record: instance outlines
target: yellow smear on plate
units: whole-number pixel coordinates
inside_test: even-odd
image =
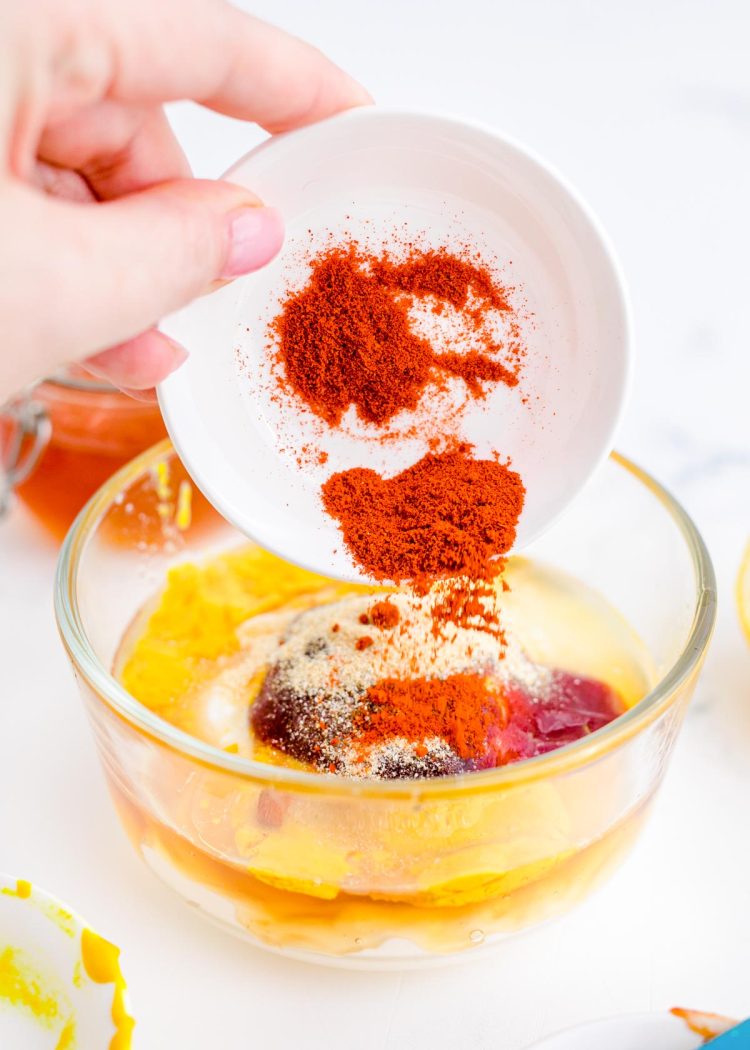
[[[115,1034],[110,1043],[109,1050],[130,1050],[135,1020],[128,1014],[125,999],[126,985],[119,966],[120,949],[90,929],[84,929],[81,938],[81,954],[84,969],[88,977],[96,983],[103,984],[111,983],[115,985],[111,1014],[115,1027]]]
[[[83,964],[87,975],[96,983],[110,983],[122,980],[119,964],[120,949],[91,930],[85,929],[82,934],[81,947]]]
[[[28,900],[63,932],[69,936],[75,936],[76,923],[72,914],[61,906],[53,901],[43,897],[32,897],[33,889],[32,883],[26,880],[18,879],[15,890],[5,886],[0,892],[4,895],[24,900]]]
[[[73,1008],[63,987],[54,975],[45,974],[29,956],[10,945],[0,952],[0,998],[15,1008],[24,1010],[50,1030],[63,1023],[55,1050],[77,1050],[76,1023]],[[84,929],[81,935],[80,949],[81,957],[74,963],[73,986],[81,988],[86,977],[98,984],[114,984],[111,1014],[115,1029],[108,1050],[130,1050],[135,1021],[128,1013],[126,1002],[126,985],[120,969],[118,948],[90,929]],[[68,936],[76,935],[77,923],[72,913],[53,901],[34,893],[31,881],[18,879],[15,888],[3,887],[0,894],[28,901]]]
[[[32,884],[26,880],[18,879],[16,883],[16,888],[4,887],[0,891],[4,896],[16,897],[20,899],[27,899],[31,896],[32,890]]]
[[[17,880],[16,893],[17,896],[22,899],[26,899],[31,896],[32,886],[28,880]]]
[[[57,925],[59,929],[69,937],[75,936],[76,930],[76,921],[73,915],[66,909],[52,901],[46,900],[35,900],[34,902],[45,915],[49,919]]]
[[[67,1042],[62,1043],[62,1049],[74,1047],[74,1021],[71,1016],[72,1010],[64,992],[48,974],[43,973],[25,953],[10,946],[0,951],[0,998],[16,1009],[22,1010],[32,1017],[42,1026],[48,1029],[56,1028],[63,1017],[65,1026],[61,1038],[68,1029]],[[61,1045],[58,1041],[58,1050]]]
[[[75,1038],[75,1023],[72,1018],[66,1025],[61,1034],[55,1050],[75,1050],[76,1043]]]
[[[110,1043],[110,1050],[130,1050],[133,1030],[135,1023],[134,1019],[128,1014],[125,999],[125,985],[123,981],[116,985],[112,1009],[112,1017],[116,1030],[115,1035]]]

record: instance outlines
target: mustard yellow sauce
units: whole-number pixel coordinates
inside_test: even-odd
[[[115,669],[126,689],[146,706],[168,718],[190,689],[214,671],[216,661],[229,657],[240,649],[236,628],[252,617],[284,607],[305,606],[312,596],[324,591],[329,600],[354,592],[366,592],[373,589],[338,583],[288,563],[257,547],[245,547],[218,556],[204,564],[182,564],[171,569],[156,608],[146,619],[134,625],[132,647],[123,646],[121,666]]]
[[[50,974],[45,973],[24,953],[14,947],[8,946],[0,952],[0,998],[12,1006],[28,1013],[42,1026],[48,1028],[56,1028],[62,1016],[71,1009],[62,991]]]
[[[24,1011],[41,1026],[53,1032],[59,1031],[55,1050],[90,1050],[81,1046],[77,1034],[76,1008],[60,976],[27,952],[9,944],[0,953],[0,999],[13,1008]],[[131,1050],[134,1021],[128,1012],[126,1004],[126,986],[119,964],[119,949],[88,928],[83,928],[80,938],[80,955],[73,967],[72,987],[82,989],[87,979],[97,984],[114,984],[111,1013],[114,1032],[107,1050]],[[80,927],[73,914],[44,895],[34,893],[32,884],[26,880],[18,880],[15,887],[3,887],[0,894],[28,902],[56,926],[65,936],[74,937]]]
[[[134,1020],[128,1013],[125,1000],[126,985],[121,972],[119,961],[120,949],[90,929],[82,931],[81,950],[83,966],[87,976],[97,984],[114,984],[114,990],[111,1016],[115,1027],[115,1033],[109,1045],[109,1050],[130,1050],[132,1039],[132,1032],[135,1024]]]

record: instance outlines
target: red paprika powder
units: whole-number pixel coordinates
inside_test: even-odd
[[[384,478],[370,469],[356,468],[334,474],[322,486],[324,508],[339,522],[344,541],[358,563],[375,579],[398,582],[460,576],[486,580],[496,575],[493,559],[507,552],[514,542],[516,526],[523,505],[525,490],[520,476],[501,462],[471,459],[471,446],[465,443],[443,453],[428,453],[417,463],[391,478]]]
[[[502,344],[485,319],[493,314],[512,314],[507,294],[478,259],[460,257],[443,248],[430,251],[413,250],[398,263],[386,254],[378,256],[361,250],[355,242],[328,250],[313,260],[309,279],[303,288],[287,298],[271,327],[278,341],[278,357],[283,373],[282,384],[300,398],[329,425],[337,425],[352,404],[362,420],[381,427],[403,410],[415,410],[428,384],[443,385],[448,375],[463,379],[472,397],[482,397],[487,383],[517,385],[521,350],[515,337]],[[409,313],[411,297],[430,300],[437,312],[447,304],[465,314],[476,334],[464,352],[438,347],[414,331]]]
[[[502,345],[490,317],[513,315],[508,295],[477,256],[440,249],[421,251],[413,248],[397,259],[386,253],[373,256],[352,243],[331,248],[313,260],[307,285],[287,298],[274,324],[284,384],[330,426],[337,426],[352,405],[362,420],[382,428],[399,412],[416,408],[429,385],[441,387],[450,376],[462,379],[470,397],[482,397],[491,382],[516,386],[522,353],[513,324],[505,324],[509,345]],[[436,637],[449,624],[488,632],[505,645],[497,610],[498,575],[503,565],[502,556],[512,547],[526,492],[520,476],[503,462],[473,458],[471,445],[449,432],[430,442],[430,452],[390,479],[362,467],[332,474],[322,486],[323,507],[338,522],[346,545],[357,563],[375,580],[409,584],[418,594],[427,595]],[[428,741],[440,740],[467,769],[495,762],[497,737],[507,720],[505,702],[482,674],[460,673],[443,677],[385,678],[366,690],[341,740],[355,746],[364,763],[367,752],[391,741],[407,742],[418,761],[428,756]],[[460,311],[471,335],[465,345],[438,346],[414,330],[410,310],[415,299],[425,301],[438,315],[448,307]],[[359,623],[392,631],[392,644],[409,645],[409,623],[400,623],[399,609],[385,598],[360,615]],[[433,755],[419,775],[456,771],[452,762]],[[302,721],[308,713],[306,698],[269,692],[267,702],[297,702]],[[374,637],[365,633],[353,643],[359,653],[374,645]],[[403,759],[393,769],[415,772]],[[298,733],[309,759],[309,741]],[[333,769],[344,758],[334,752]]]
[[[375,603],[369,610],[368,621],[378,628],[385,629],[392,629],[400,622],[400,614],[398,608],[391,602],[386,599]]]
[[[366,748],[395,737],[420,744],[431,738],[441,739],[462,759],[476,759],[484,753],[492,729],[504,726],[506,718],[502,697],[490,691],[485,678],[470,674],[455,674],[442,679],[419,678],[411,680],[385,679],[369,689],[355,721],[354,731],[357,748]]]

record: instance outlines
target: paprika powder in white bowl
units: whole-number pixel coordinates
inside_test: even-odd
[[[522,549],[556,520],[610,450],[628,384],[631,343],[629,312],[620,271],[601,227],[575,193],[544,163],[510,140],[484,127],[451,118],[367,107],[268,140],[233,167],[225,177],[248,187],[284,214],[288,233],[283,251],[269,266],[198,300],[164,322],[161,328],[189,350],[188,362],[162,384],[158,395],[171,438],[198,486],[227,519],[262,545],[307,568],[352,581],[368,577],[321,494],[330,477],[363,468],[389,479],[427,458],[460,448],[465,458],[506,465],[523,480],[525,500],[512,549]]]

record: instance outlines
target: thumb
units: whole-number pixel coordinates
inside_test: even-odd
[[[229,279],[259,268],[275,256],[284,240],[281,216],[243,188],[221,181],[181,180],[162,184],[107,203],[79,204],[41,196],[20,187],[8,217],[11,234],[0,248],[0,269],[4,273],[3,315],[11,321],[4,345],[14,347],[13,361],[0,361],[0,388],[14,389],[73,360],[82,359],[106,347],[131,339],[204,291],[217,279]],[[18,375],[2,376],[4,368]]]

